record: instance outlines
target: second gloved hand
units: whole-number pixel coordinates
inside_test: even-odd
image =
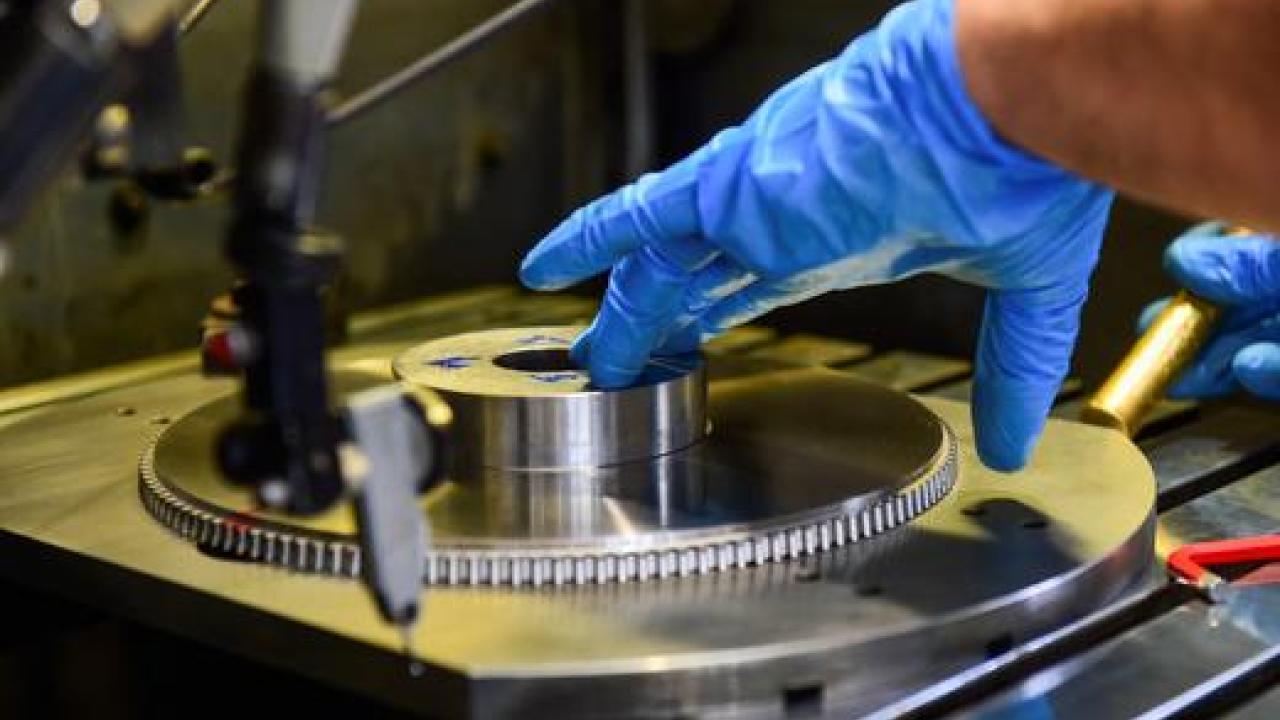
[[[720,133],[709,144],[662,173],[650,175],[576,212],[532,249],[521,269],[522,281],[535,289],[558,289],[612,268],[609,287],[597,318],[574,349],[597,385],[614,388],[633,381],[652,352],[687,352],[706,339],[775,308],[832,290],[890,281],[930,270],[989,287],[975,367],[974,417],[979,455],[991,467],[1008,471],[1024,465],[1067,369],[1112,193],[1006,144],[996,135],[967,95],[955,51],[951,0],[918,0],[898,7],[875,30],[857,39],[837,58],[815,68],[778,90],[742,125]],[[886,321],[895,321],[894,308],[884,308]]]
[[[1166,270],[1186,289],[1221,306],[1224,312],[1215,335],[1170,390],[1169,395],[1176,398],[1200,398],[1222,396],[1243,389],[1270,400],[1280,400],[1280,241],[1269,235],[1228,236],[1224,223],[1212,222],[1197,226],[1175,240],[1165,253]],[[1142,314],[1139,330],[1145,330],[1164,306],[1166,300],[1151,304]]]

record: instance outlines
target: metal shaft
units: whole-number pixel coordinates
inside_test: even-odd
[[[1180,373],[1195,356],[1208,338],[1220,313],[1215,305],[1186,291],[1179,291],[1082,410],[1081,419],[1087,423],[1112,428],[1130,436],[1135,434],[1153,405],[1162,397]]]
[[[1151,408],[1164,396],[1171,385],[1198,353],[1210,336],[1220,315],[1219,307],[1206,300],[1184,290],[1177,293],[1082,410],[1080,419],[1087,423],[1117,430],[1131,437],[1138,432]],[[1228,234],[1234,236],[1252,234],[1252,230],[1236,226]]]
[[[357,116],[385,102],[418,80],[430,75],[441,68],[481,47],[498,35],[516,26],[519,22],[552,5],[557,0],[521,0],[485,20],[438,48],[421,57],[344,101],[329,112],[328,121],[330,126],[342,125]]]
[[[634,387],[609,392],[595,388],[573,362],[567,349],[578,328],[553,326],[484,331],[435,340],[413,348],[395,359],[394,370],[402,380],[440,392],[453,411],[454,463],[459,469],[554,470],[597,468],[656,458],[698,443],[706,433],[706,382],[702,361],[696,357],[652,359]]]

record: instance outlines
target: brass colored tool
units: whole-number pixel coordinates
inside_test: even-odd
[[[1151,407],[1164,396],[1169,387],[1196,355],[1209,337],[1220,314],[1219,308],[1212,303],[1183,289],[1175,295],[1096,393],[1085,405],[1081,412],[1081,421],[1091,424],[1115,429],[1131,437],[1140,429]],[[1253,232],[1237,226],[1228,235],[1247,235]]]
[[[1161,398],[1178,375],[1195,356],[1209,336],[1220,311],[1215,305],[1186,291],[1179,291],[1081,411],[1081,419],[1085,422],[1118,430],[1129,436],[1136,433],[1152,406]]]

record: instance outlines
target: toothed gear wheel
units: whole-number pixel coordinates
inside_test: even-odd
[[[790,560],[874,537],[906,524],[941,501],[955,485],[958,473],[957,442],[947,425],[908,395],[823,369],[794,369],[709,384],[705,408],[712,430],[684,448],[676,434],[660,441],[676,448],[651,457],[598,467],[488,467],[484,460],[512,458],[510,445],[489,444],[420,500],[432,528],[424,583],[438,585],[503,586],[624,583],[712,573]],[[345,507],[312,519],[277,515],[255,507],[252,491],[223,481],[209,452],[214,434],[239,412],[234,397],[204,404],[164,429],[143,453],[139,486],[145,508],[169,529],[217,554],[312,572],[352,577],[360,575],[360,551],[351,514]],[[443,347],[416,348],[396,361],[401,377],[411,382],[404,357],[441,371],[437,356],[469,358],[454,371],[483,366],[506,346],[490,337],[461,336]],[[700,360],[675,373],[664,367],[653,397],[694,397],[660,385],[701,380]],[[477,416],[492,416],[495,407],[457,396],[467,378],[452,374],[449,389],[427,383],[457,410],[474,401]],[[572,378],[565,396],[594,403],[613,401]],[[509,337],[557,341],[573,336],[563,328],[538,328]],[[342,384],[354,390],[386,379],[346,375]],[[537,403],[546,401],[548,383],[534,378]],[[632,453],[635,446],[618,440],[610,451]],[[521,379],[499,380],[518,394]],[[558,450],[548,444],[541,456],[556,459]],[[646,395],[633,393],[626,402],[650,402]],[[702,418],[702,408],[693,408],[686,417]],[[651,417],[670,417],[667,409]]]
[[[798,558],[874,537],[910,521],[945,498],[957,478],[955,450],[950,448],[941,464],[928,476],[857,511],[746,532],[729,532],[701,543],[655,549],[598,548],[595,552],[532,547],[495,551],[446,547],[438,537],[428,554],[426,585],[507,585],[582,584],[638,581],[707,573]],[[169,487],[155,472],[154,445],[142,457],[140,485],[142,501],[151,515],[182,537],[217,553],[301,571],[356,578],[360,573],[360,549],[354,537],[336,536],[270,521],[251,513],[231,513],[215,508],[206,508]]]

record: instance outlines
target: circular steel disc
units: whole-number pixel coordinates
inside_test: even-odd
[[[433,529],[427,583],[501,585],[583,583],[641,580],[753,566],[802,556],[876,536],[919,515],[945,496],[956,477],[956,448],[950,431],[935,415],[909,396],[826,370],[799,370],[772,374],[766,384],[750,378],[711,384],[709,395],[710,434],[699,444],[655,458],[605,467],[534,471],[485,468],[454,476],[422,498]],[[238,412],[235,398],[210,402],[176,421],[161,434],[143,460],[142,495],[153,515],[200,543],[234,555],[304,569],[347,575],[358,573],[359,557],[351,515],[344,509],[309,520],[275,515],[254,506],[251,492],[226,483],[208,452],[215,432]],[[344,382],[353,388],[374,380],[347,375]]]
[[[717,426],[705,450],[687,464],[707,468],[702,493],[677,494],[658,480],[618,486],[618,499],[576,503],[572,484],[558,484],[563,496],[530,485],[528,492],[498,490],[487,496],[467,478],[458,478],[424,501],[442,540],[457,551],[447,567],[433,564],[438,580],[478,581],[465,560],[480,538],[521,538],[542,557],[558,557],[548,539],[621,538],[670,526],[677,533],[746,533],[754,524],[713,522],[718,511],[750,518],[758,507],[821,507],[834,496],[826,482],[855,490],[901,472],[900,459],[930,445],[919,437],[935,431],[957,453],[955,488],[929,511],[896,531],[783,563],[765,562],[725,572],[643,583],[553,586],[558,560],[543,566],[544,587],[490,587],[480,590],[443,584],[426,590],[424,614],[414,640],[431,682],[409,682],[411,696],[439,713],[479,716],[779,717],[820,709],[823,716],[855,717],[880,709],[885,703],[1097,609],[1151,576],[1155,487],[1150,466],[1132,444],[1114,432],[1051,419],[1029,468],[1010,476],[985,469],[975,456],[967,405],[938,399],[905,404],[826,372],[786,371],[710,384],[709,414]],[[349,547],[351,521],[341,512],[303,524],[253,511],[248,493],[225,486],[205,459],[215,430],[235,409],[230,399],[201,405],[170,428],[143,458],[143,496],[153,514],[189,538],[232,555],[270,559],[294,567],[355,573],[355,555],[328,556],[328,549]],[[368,614],[362,593],[335,586],[332,596],[316,599],[344,618]],[[342,657],[343,668],[388,670],[381,656],[362,666],[355,655]],[[248,596],[256,584],[243,582],[225,591]]]

